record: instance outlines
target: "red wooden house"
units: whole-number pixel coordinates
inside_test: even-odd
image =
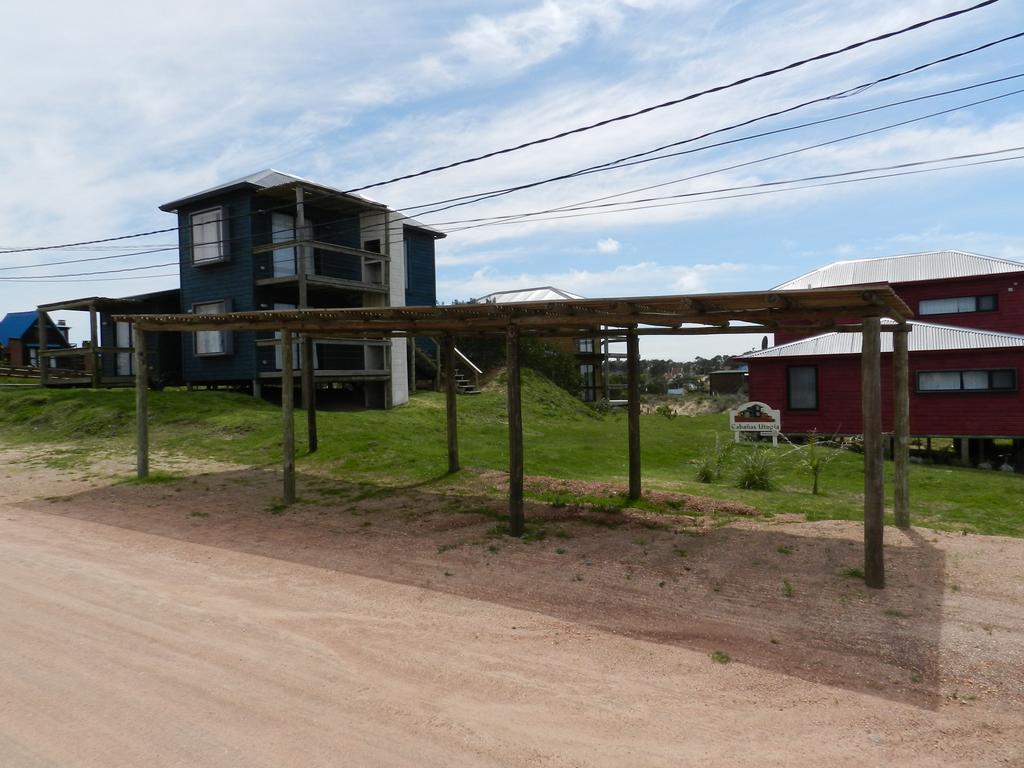
[[[1024,264],[957,251],[941,251],[883,258],[833,263],[776,287],[781,290],[888,282],[916,315],[909,338],[911,435],[926,437],[944,436],[958,438],[964,458],[978,460],[992,452],[991,438],[1015,438],[1014,453],[1024,451],[1024,395],[1019,384],[1024,365]],[[782,410],[782,428],[786,433],[860,434],[860,335],[837,332],[812,336],[777,332],[776,346],[748,353],[750,398]],[[891,430],[892,404],[891,382],[892,350],[891,334],[883,334],[883,428]]]

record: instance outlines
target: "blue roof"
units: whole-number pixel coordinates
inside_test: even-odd
[[[0,322],[0,343],[7,347],[11,338],[21,339],[36,321],[37,317],[36,311],[26,311],[24,312],[14,312],[8,313]]]

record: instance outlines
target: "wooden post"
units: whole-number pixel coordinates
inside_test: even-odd
[[[454,337],[450,334],[446,334],[444,338],[445,344],[445,357],[444,361],[445,371],[446,413],[448,460],[448,473],[454,473],[460,470],[459,460],[457,418],[457,396],[454,359],[455,355],[455,344]]]
[[[262,381],[258,376],[253,379],[252,385],[253,391],[253,397],[256,399],[262,399]]]
[[[971,461],[970,442],[970,438],[961,436],[959,445],[960,449],[960,457],[961,461],[964,466],[969,466],[973,463]]]
[[[314,453],[318,447],[317,412],[314,359],[314,348],[313,339],[304,334],[301,348],[302,352],[302,361],[301,366],[303,408],[306,412],[308,444],[308,453]]]
[[[441,389],[441,377],[442,365],[441,348],[436,338],[434,340],[433,338],[435,355],[435,372],[434,391],[438,393]]]
[[[507,332],[507,353],[506,357],[507,375],[507,396],[509,451],[509,521],[510,535],[518,537],[524,534],[523,483],[524,478],[520,367],[519,360],[519,327],[509,324]]]
[[[634,500],[641,497],[641,468],[639,416],[640,412],[639,373],[639,351],[638,336],[635,328],[631,328],[627,334],[628,415],[629,489],[629,499]]]
[[[904,323],[893,334],[893,341],[894,443],[894,509],[896,526],[907,530],[910,526],[909,489],[909,446],[910,438],[909,415],[909,373],[908,328]]]
[[[39,346],[37,361],[39,366],[40,382],[40,387],[46,387],[48,379],[48,371],[47,367],[48,361],[44,356],[44,352],[48,351],[48,330],[46,322],[47,314],[41,310],[37,310],[37,319]],[[11,359],[11,365],[21,365],[20,361],[16,363]]]
[[[282,355],[281,399],[282,403],[283,435],[283,500],[285,504],[293,503],[296,497],[295,482],[294,438],[294,390],[292,332],[284,328],[281,333]]]
[[[864,457],[864,502],[865,584],[873,588],[884,588],[885,583],[883,551],[884,537],[884,469],[882,433],[880,362],[880,318],[872,317],[863,320],[861,368],[863,437]]]
[[[145,332],[136,326],[133,329],[136,400],[137,440],[136,447],[137,469],[137,477],[142,480],[149,476],[148,435],[148,370],[146,348]]]
[[[91,351],[90,352],[93,367],[92,374],[92,388],[99,388],[101,384],[102,368],[102,359],[98,350],[99,346],[99,338],[97,318],[97,312],[95,302],[89,304]]]

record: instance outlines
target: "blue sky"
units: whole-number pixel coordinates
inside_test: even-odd
[[[0,64],[9,76],[0,112],[0,248],[90,239],[174,225],[158,204],[268,166],[346,189],[528,140],[716,85],[971,4],[967,0],[731,2],[720,0],[599,0],[503,2],[273,2],[85,3],[58,1],[11,6],[0,29]],[[495,290],[551,284],[591,297],[764,289],[829,261],[946,248],[1024,260],[1024,161],[762,196],[455,231],[438,246],[438,287],[441,300],[466,299]],[[720,169],[1024,88],[1024,78],[854,118],[529,190],[422,218],[426,223],[517,213],[574,203],[698,174],[705,176],[640,195],[685,193],[1024,146],[1024,94],[767,162],[726,171]],[[541,147],[374,190],[369,195],[398,208],[547,177],[681,139],[846,88],[1024,29],[1024,3],[1003,0],[994,6],[797,70]],[[1018,40],[866,91],[727,134],[732,138],[1024,72],[1024,42]],[[154,268],[131,280],[0,281],[0,311],[27,309],[41,302],[88,295],[124,295],[175,286],[167,268]],[[644,339],[643,355],[681,359],[748,348],[750,338]],[[87,264],[1,272],[5,278],[158,264],[174,258],[156,254]],[[4,255],[5,267],[120,252],[76,250]],[[130,242],[135,250],[175,241],[164,235]]]

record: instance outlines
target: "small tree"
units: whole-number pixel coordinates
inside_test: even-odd
[[[820,479],[825,469],[838,455],[838,451],[828,451],[823,448],[817,434],[813,432],[808,435],[807,441],[802,451],[801,464],[809,473],[812,479],[812,494],[820,496]]]

